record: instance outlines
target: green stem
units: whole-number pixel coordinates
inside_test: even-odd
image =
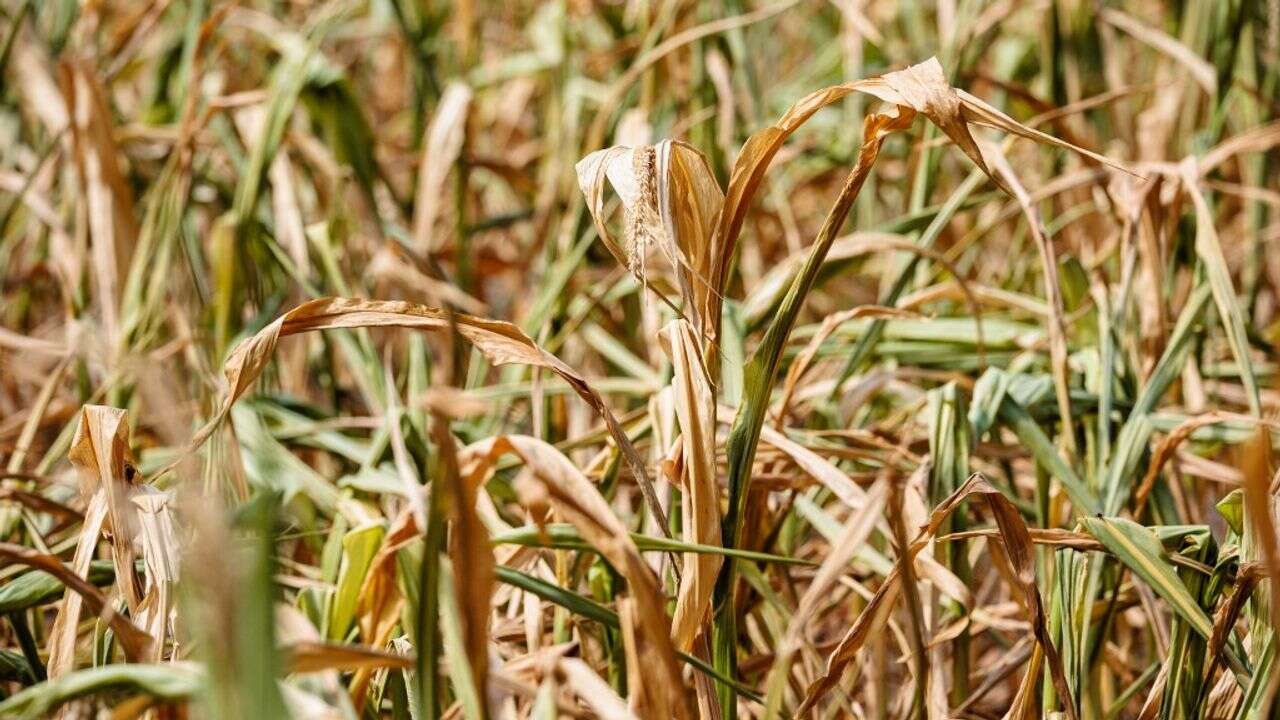
[[[827,254],[840,231],[877,156],[885,135],[882,116],[869,116],[864,123],[864,139],[857,163],[850,173],[836,202],[827,215],[803,267],[793,281],[761,343],[749,360],[744,377],[745,397],[732,424],[727,441],[729,505],[722,531],[724,548],[737,548],[751,468],[785,344]],[[718,674],[737,680],[737,620],[732,596],[737,562],[730,557],[723,566],[714,591],[713,664]],[[721,682],[717,687],[724,720],[736,719],[736,702],[730,687]]]
[[[433,458],[432,477],[424,542],[424,550],[420,571],[420,587],[421,597],[418,610],[415,644],[417,648],[416,689],[419,717],[425,720],[437,720],[441,717],[439,657],[442,646],[439,617],[440,605],[439,592],[441,572],[441,553],[444,548],[446,512],[445,493],[439,490],[445,485],[440,481],[451,471],[456,472],[456,466],[451,468],[448,464],[456,461],[450,451],[447,422],[439,416],[433,416],[431,430],[436,442],[436,454]]]

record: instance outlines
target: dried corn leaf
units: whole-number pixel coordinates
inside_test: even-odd
[[[361,646],[313,641],[293,643],[283,649],[290,673],[310,673],[328,670],[354,671],[387,668],[402,669],[413,668],[415,661],[413,657]]]
[[[147,578],[147,590],[141,606],[140,619],[153,641],[151,661],[161,661],[167,632],[174,615],[173,588],[179,578],[180,558],[180,541],[178,537],[168,494],[147,486],[138,486],[132,495],[131,502],[136,508]]]
[[[997,523],[1000,542],[1030,618],[1036,638],[1048,661],[1051,679],[1069,718],[1073,720],[1078,717],[1064,674],[1062,664],[1049,636],[1043,607],[1036,581],[1031,539],[1025,524],[1015,506],[978,474],[974,474],[960,487],[933,510],[926,524],[904,550],[897,564],[828,658],[825,672],[809,686],[796,716],[802,716],[816,704],[841,678],[845,669],[871,634],[883,626],[901,590],[901,564],[912,561],[932,541],[944,521],[967,498],[978,495],[985,499]]]
[[[142,599],[142,585],[136,573],[134,542],[140,532],[137,506],[130,502],[138,475],[135,461],[129,446],[129,430],[126,410],[104,406],[86,405],[81,409],[80,420],[68,456],[77,471],[82,499],[93,498],[101,489],[107,504],[107,519],[104,530],[110,534],[112,555],[117,575],[117,581],[132,613],[136,611]],[[96,536],[91,539],[82,537],[82,541],[97,542]]]
[[[718,314],[719,293],[710,280],[712,260],[710,238],[724,198],[705,156],[687,143],[667,140],[652,146],[617,146],[591,153],[576,165],[578,180],[599,235],[614,256],[647,285],[651,252],[656,246],[671,268],[686,311],[700,336]],[[605,219],[604,190],[606,178],[620,198],[624,215],[624,236],[622,244],[609,232]]]
[[[864,305],[827,315],[817,330],[789,367],[783,383],[783,389],[776,414],[779,426],[785,420],[799,382],[814,360],[822,345],[841,325],[851,320],[863,318],[892,319],[902,319],[919,318],[917,314],[910,311],[873,305]],[[975,324],[978,330],[979,348],[983,346],[980,313],[975,311]],[[961,281],[959,286],[967,292],[967,285]]]
[[[752,135],[744,146],[734,165],[711,246],[711,256],[716,264],[711,287],[722,291],[741,229],[752,200],[773,158],[787,138],[816,112],[854,92],[869,94],[898,108],[901,123],[908,123],[916,113],[924,114],[936,125],[1000,187],[1005,188],[1003,181],[991,173],[970,131],[970,125],[980,125],[1008,132],[1030,140],[1072,150],[1093,160],[1127,172],[1132,172],[1115,161],[1021,124],[980,99],[948,85],[941,65],[935,57],[921,63],[877,78],[853,81],[814,92],[794,104],[775,124]]]
[[[95,70],[80,62],[67,62],[61,67],[63,89],[71,119],[70,126],[73,150],[80,183],[83,189],[90,233],[94,283],[104,328],[110,343],[118,339],[122,279],[127,272],[138,233],[131,191],[118,162],[119,154],[111,124],[112,113]]]
[[[1209,425],[1227,422],[1237,422],[1250,424],[1257,422],[1273,429],[1280,427],[1276,421],[1264,420],[1236,413],[1214,411],[1188,418],[1168,433],[1152,452],[1143,479],[1134,492],[1134,505],[1139,509],[1144,505],[1164,466],[1176,453],[1179,446],[1198,430]]]
[[[460,456],[460,465],[466,467],[468,459],[512,453],[520,457],[530,471],[517,481],[517,492],[525,507],[550,506],[578,529],[581,534],[626,580],[629,597],[635,601],[634,629],[644,638],[631,640],[647,672],[642,677],[645,686],[632,688],[632,692],[643,693],[650,703],[648,713],[640,713],[645,717],[669,716],[681,720],[695,717],[683,682],[675,650],[670,640],[671,628],[664,609],[665,601],[658,579],[643,559],[624,525],[595,487],[558,449],[536,438],[512,435],[488,439],[469,447]]]
[[[1280,627],[1280,543],[1275,516],[1275,472],[1270,431],[1265,427],[1261,427],[1243,450],[1244,492],[1244,503],[1249,522],[1247,538],[1251,541],[1253,557],[1261,557],[1263,573],[1268,577],[1269,592],[1266,605],[1273,628]]]
[[[715,398],[693,328],[687,321],[675,320],[664,329],[664,338],[669,348],[673,369],[673,389],[675,411],[681,432],[683,539],[687,542],[715,546],[721,542],[719,488],[716,472]],[[709,608],[716,578],[723,559],[719,555],[685,553],[683,567],[672,624],[672,638],[676,647],[684,652],[690,649]]]
[[[792,660],[802,644],[808,623],[812,620],[821,606],[829,602],[830,594],[858,551],[862,547],[880,520],[887,500],[888,486],[882,478],[868,493],[865,504],[850,516],[842,529],[838,540],[826,555],[791,618],[787,633],[779,645],[767,688],[766,717],[775,719],[781,710],[782,695],[791,671]]]
[[[866,504],[866,492],[845,473],[834,464],[807,447],[791,439],[784,434],[768,426],[764,426],[761,431],[760,440],[786,455],[800,468],[828,489],[839,499],[851,508],[857,510]]]
[[[611,686],[605,681],[585,662],[577,658],[561,658],[556,667],[563,680],[564,685],[568,688],[602,720],[637,720],[637,716],[631,712],[624,700],[620,698]]]
[[[17,563],[41,570],[61,581],[67,588],[68,594],[73,593],[87,604],[91,612],[104,620],[114,633],[129,662],[143,662],[150,652],[152,639],[125,616],[112,609],[109,599],[82,575],[65,566],[56,556],[39,552],[23,546],[0,542],[0,558],[9,563]],[[49,667],[50,678],[64,674],[71,669],[73,658],[66,655],[67,660],[59,662],[56,675],[52,658]],[[74,629],[78,619],[67,626]],[[74,642],[70,650],[74,651]]]
[[[448,550],[453,569],[456,591],[464,601],[459,603],[462,643],[474,686],[478,688],[477,699],[481,707],[481,715],[486,717],[490,616],[495,575],[495,560],[488,533],[476,512],[478,485],[487,477],[489,468],[479,467],[463,475],[457,462],[455,442],[449,430],[447,420],[437,414],[431,426],[437,447],[454,459],[445,463],[444,484],[435,491],[444,492],[451,523],[451,537]]]
[[[63,595],[63,600],[50,632],[48,674],[50,678],[56,678],[69,672],[74,668],[76,647],[81,611],[84,601],[82,596],[68,585]],[[89,502],[85,512],[80,534],[70,570],[77,577],[87,577],[107,514],[107,502],[105,490],[99,490]]]
[[[588,383],[585,378],[560,360],[537,345],[512,323],[459,314],[451,315],[443,310],[401,301],[385,301],[342,298],[322,298],[305,303],[285,313],[253,336],[244,340],[232,351],[224,366],[228,387],[216,413],[194,436],[183,453],[156,474],[169,472],[186,456],[203,444],[229,413],[235,403],[266,368],[280,339],[308,332],[337,328],[396,327],[427,331],[448,331],[452,326],[494,365],[522,364],[549,369],[558,375],[603,418],[609,432],[641,487],[650,510],[666,524],[643,461],[604,400]]]
[[[449,172],[461,153],[465,137],[468,110],[472,95],[470,88],[461,82],[450,85],[443,93],[431,123],[427,129],[420,164],[413,222],[413,236],[419,252],[427,253],[439,248],[440,244],[433,232],[442,205],[447,197],[444,184]]]

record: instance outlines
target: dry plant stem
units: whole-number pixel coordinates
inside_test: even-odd
[[[907,596],[908,616],[908,635],[913,665],[913,690],[910,717],[922,720],[927,717],[928,707],[927,699],[929,672],[929,659],[923,635],[923,615],[915,571],[913,562],[903,562],[898,566],[901,570],[903,589]],[[908,552],[908,543],[903,516],[903,488],[900,479],[890,478],[890,524],[895,545],[900,556],[906,556]]]
[[[1245,506],[1249,523],[1261,553],[1262,563],[1269,580],[1269,595],[1266,599],[1266,608],[1269,612],[1273,630],[1280,629],[1280,540],[1272,508],[1274,503],[1273,482],[1273,455],[1269,429],[1262,425],[1244,450]]]
[[[751,394],[745,397],[729,431],[727,448],[729,507],[723,523],[723,546],[737,549],[752,464],[765,418],[770,393],[787,339],[826,255],[842,227],[876,159],[886,134],[907,127],[914,114],[900,108],[898,116],[870,115],[864,121],[864,140],[855,166],[848,176],[839,196],[826,217],[804,264],[783,300],[776,316],[746,367],[744,385]],[[736,562],[730,557],[721,568],[714,595],[713,661],[716,669],[729,678],[737,680],[737,622],[733,592]],[[719,695],[724,720],[736,719],[736,701],[730,687],[720,684]]]
[[[459,469],[456,447],[446,418],[433,412],[433,433],[439,449],[444,484],[432,491],[446,494],[452,539],[448,546],[456,586],[466,601],[460,609],[463,628],[463,644],[473,681],[480,690],[477,694],[481,712],[488,717],[486,685],[489,673],[488,656],[491,606],[494,581],[494,557],[490,547],[488,534],[476,513],[477,487],[484,475],[480,473],[466,475]]]

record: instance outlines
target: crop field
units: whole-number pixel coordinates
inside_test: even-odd
[[[0,0],[0,719],[675,720],[1269,720],[1280,717],[1280,472],[1280,0]]]

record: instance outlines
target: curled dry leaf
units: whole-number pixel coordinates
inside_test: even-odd
[[[683,720],[695,717],[682,678],[675,649],[670,640],[671,628],[665,612],[665,600],[658,579],[644,560],[625,526],[596,488],[569,459],[551,445],[532,437],[511,435],[492,438],[468,447],[460,456],[460,465],[465,467],[467,457],[498,456],[509,452],[517,455],[531,472],[521,477],[516,486],[522,503],[528,507],[549,506],[576,527],[581,534],[626,580],[628,596],[635,602],[632,626],[641,637],[629,640],[647,671],[639,679],[645,685],[631,689],[646,698],[647,707],[638,711],[641,717],[670,717]]]
[[[724,198],[704,154],[684,142],[666,140],[656,145],[635,147],[617,146],[591,153],[576,165],[578,180],[599,235],[612,254],[645,284],[651,280],[648,267],[655,245],[667,262],[698,336],[702,336],[719,312],[719,288],[712,283],[711,235]],[[608,231],[605,214],[604,191],[606,179],[614,189],[623,205],[624,233],[622,244]]]
[[[138,486],[130,501],[137,508],[147,585],[147,590],[140,607],[138,616],[153,639],[151,661],[158,661],[162,659],[166,634],[174,615],[173,589],[179,578],[180,558],[180,541],[176,530],[169,494],[147,486]]]
[[[1035,636],[1049,665],[1051,679],[1069,718],[1073,720],[1078,717],[1065,677],[1063,666],[1049,635],[1043,607],[1036,581],[1031,537],[1016,507],[980,475],[975,473],[958,489],[934,508],[926,523],[905,549],[894,568],[828,658],[826,669],[806,690],[804,700],[795,715],[803,716],[834,686],[870,635],[882,627],[901,591],[901,565],[914,559],[933,539],[944,521],[967,498],[976,495],[985,499],[997,523],[1000,545],[1010,570],[1006,577],[1015,581],[1022,596],[1022,604],[1030,616]]]
[[[692,327],[687,321],[675,320],[664,329],[664,336],[672,361],[675,412],[681,433],[681,498],[683,518],[683,538],[686,542],[715,546],[721,542],[719,488],[716,472],[715,453],[716,406],[710,380]],[[685,651],[690,649],[709,608],[716,578],[723,559],[718,555],[685,553],[682,573],[673,620],[672,639],[678,649]]]
[[[109,599],[96,587],[82,576],[66,566],[54,555],[42,553],[23,546],[0,542],[0,556],[6,563],[17,563],[41,570],[56,578],[66,586],[68,595],[73,595],[87,604],[91,612],[105,620],[115,634],[127,659],[132,662],[143,662],[151,651],[152,638],[125,616],[112,609]],[[56,669],[52,657],[49,666],[49,677],[56,677],[69,671],[73,663],[72,656],[66,656],[68,660],[60,661]],[[74,652],[74,641],[70,650]],[[59,645],[52,646],[57,649]]]
[[[1200,428],[1224,422],[1255,423],[1273,430],[1280,429],[1280,422],[1273,420],[1234,413],[1219,411],[1214,411],[1188,418],[1167,434],[1154,450],[1142,480],[1134,492],[1134,506],[1139,510],[1143,507],[1164,466],[1176,453],[1178,447]]]
[[[127,413],[123,409],[90,405],[83,408],[69,455],[79,477],[81,494],[89,503],[71,569],[84,576],[102,533],[110,539],[116,582],[130,610],[153,640],[146,661],[160,661],[174,610],[172,590],[179,577],[180,545],[168,494],[141,483],[128,442],[129,430]],[[60,672],[71,669],[80,610],[79,596],[68,594],[55,624],[54,643],[50,666]],[[135,560],[140,545],[146,571],[145,583],[136,570]]]
[[[744,146],[734,165],[711,245],[711,256],[716,264],[712,276],[712,287],[723,288],[741,229],[752,200],[772,160],[787,138],[819,110],[855,92],[868,94],[897,107],[906,123],[918,113],[926,116],[936,125],[1002,189],[1009,190],[1000,178],[991,172],[971,133],[970,125],[990,127],[1041,143],[1069,149],[1093,160],[1126,172],[1132,171],[1111,159],[1021,124],[979,98],[949,85],[941,65],[935,57],[921,63],[877,78],[853,81],[814,92],[794,104],[775,124],[752,135]]]
[[[886,102],[923,114],[941,130],[981,169],[1000,187],[1013,194],[997,175],[991,171],[971,133],[970,126],[975,124],[1010,133],[1030,140],[1071,150],[1091,159],[1125,172],[1132,172],[1125,166],[1107,157],[1072,144],[1022,124],[977,97],[949,85],[942,67],[935,57],[924,62],[862,83],[857,89],[877,97]]]
[[[102,490],[107,506],[107,521],[103,528],[110,535],[113,560],[117,574],[117,581],[131,610],[135,612],[141,600],[142,586],[135,570],[134,541],[139,532],[138,508],[129,501],[139,478],[129,444],[129,430],[126,412],[122,409],[91,405],[83,407],[69,456],[79,478],[81,498],[88,500]],[[97,542],[96,534],[93,538],[81,537],[82,542]]]
[[[160,660],[173,607],[171,590],[178,577],[179,545],[166,494],[136,482],[140,478],[128,443],[129,431],[125,410],[91,405],[83,407],[69,456],[78,473],[81,496],[88,502],[70,571],[78,578],[86,577],[101,535],[106,534],[110,541],[116,582],[131,612],[144,624],[148,638],[144,655],[134,659],[150,661]],[[49,669],[50,677],[61,676],[74,668],[82,604],[87,601],[96,612],[102,612],[102,602],[95,602],[69,582],[52,630]],[[136,544],[142,545],[147,576],[146,588],[135,567]]]
[[[342,298],[322,298],[302,304],[285,313],[256,334],[242,341],[231,353],[224,367],[228,388],[215,414],[193,437],[184,451],[177,458],[157,472],[157,476],[173,469],[179,462],[205,442],[230,412],[231,408],[266,368],[280,339],[309,332],[337,328],[395,327],[427,331],[445,331],[453,327],[494,365],[521,364],[548,369],[556,373],[603,418],[610,435],[639,483],[650,510],[667,525],[643,461],[603,398],[589,385],[585,378],[553,355],[545,351],[513,324],[462,314],[452,314],[439,309],[401,301],[385,301]]]

